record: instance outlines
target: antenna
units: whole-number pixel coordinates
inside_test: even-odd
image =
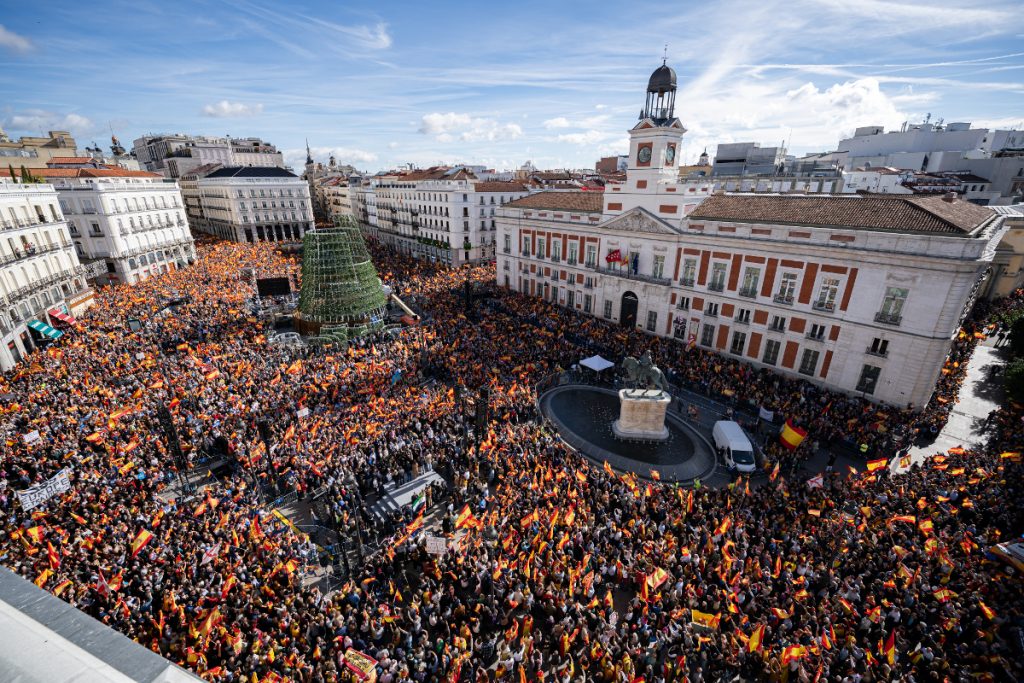
[[[666,43],[664,47],[663,58],[663,64],[664,66],[667,62],[667,52],[668,44]]]

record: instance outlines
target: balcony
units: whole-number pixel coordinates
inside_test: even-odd
[[[887,349],[876,349],[869,346],[865,349],[865,354],[877,357],[884,358],[888,358],[888,353]]]
[[[725,285],[724,281],[713,281],[708,283],[707,288],[710,291],[717,292],[721,292],[725,290]]]
[[[695,278],[686,278],[684,277],[681,281],[682,286],[691,288],[695,286]]]
[[[805,335],[805,339],[813,341],[823,341],[824,337],[824,331],[816,333],[812,332],[807,332]]]
[[[712,317],[717,318],[718,316],[718,310],[708,309],[704,311],[704,315],[707,317]]]
[[[556,272],[552,272],[550,277],[552,281],[559,281],[559,274],[556,270]]]
[[[743,318],[737,317],[736,319],[735,317],[733,322],[737,324],[748,325],[750,324],[750,320],[749,317]]]
[[[777,304],[792,306],[794,302],[794,299],[792,295],[788,295],[779,293],[781,294],[777,294],[773,297],[773,301]]]
[[[561,260],[560,256],[554,255],[552,256],[551,257],[551,261],[554,263],[559,263]]]
[[[785,333],[786,330],[785,325],[770,325],[767,330],[774,332]]]
[[[812,303],[812,309],[816,311],[830,313],[834,312],[835,308],[835,303],[828,301],[816,301]]]
[[[569,258],[568,258],[566,262],[568,266],[576,266],[577,264],[577,259],[571,257]]]
[[[529,250],[524,250],[520,253],[524,257],[529,257],[530,255],[530,254]]]
[[[511,253],[511,249],[508,247],[504,247],[502,251],[506,254],[510,254]]]
[[[648,283],[666,286],[670,286],[672,282],[669,278],[633,273],[628,269],[623,269],[598,266],[596,263],[586,263],[587,267],[592,269],[599,273],[636,281],[648,282]]]
[[[752,287],[748,288],[741,288],[738,293],[739,297],[751,298],[755,298],[758,296],[756,287]]]
[[[875,322],[888,325],[899,326],[902,319],[901,315],[894,313],[882,311],[876,313],[874,318]]]

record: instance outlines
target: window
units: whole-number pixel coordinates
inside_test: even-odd
[[[811,325],[810,329],[807,334],[807,338],[815,340],[822,340],[827,326],[815,323]]]
[[[813,305],[813,309],[824,311],[833,311],[835,307],[835,302],[838,292],[840,281],[835,278],[823,278],[817,297]]]
[[[503,270],[509,270],[510,268],[509,262],[508,260],[504,260],[503,265]]]
[[[567,292],[567,307],[573,308],[575,304],[575,291],[570,289]]]
[[[567,260],[570,265],[575,265],[578,260],[578,244],[575,242],[570,242],[568,249],[568,256]]]
[[[738,309],[737,316],[736,314],[735,320],[737,323],[746,324],[750,324],[751,312],[749,309]]]
[[[523,256],[530,256],[530,240],[528,237],[524,237],[523,240],[522,252]]]
[[[664,266],[665,258],[662,254],[654,257],[654,261],[652,269],[652,276],[658,278],[662,278],[664,274]]]
[[[552,260],[556,261],[560,261],[561,257],[561,240],[556,240],[552,242],[551,248],[551,252]]]
[[[882,308],[876,316],[876,322],[899,325],[902,317],[902,310],[905,304],[909,290],[904,288],[888,287],[882,303]]]
[[[793,303],[797,282],[797,273],[783,273],[781,279],[779,290],[774,299],[776,303],[789,304]]]
[[[818,351],[810,349],[805,349],[802,356],[799,368],[799,373],[807,375],[813,375],[817,366],[819,355]]]
[[[705,315],[710,316],[717,317],[719,309],[719,304],[717,303],[709,302],[705,309]]]
[[[505,234],[503,237],[503,249],[505,253],[510,253],[511,249],[511,235]]]
[[[690,306],[690,297],[680,297],[677,303],[677,308],[681,310],[689,310]]]
[[[862,368],[860,378],[856,386],[856,390],[868,394],[874,394],[874,393],[880,373],[880,368],[875,366],[865,364]]]
[[[746,333],[738,331],[733,333],[731,346],[730,347],[730,352],[737,355],[742,355],[745,347],[746,337]]]
[[[684,259],[681,284],[685,286],[692,287],[695,283],[697,263],[696,259]]]
[[[762,359],[763,363],[774,366],[778,361],[778,357],[781,346],[781,342],[773,339],[767,339],[764,352]]]
[[[710,282],[708,284],[708,289],[714,291],[723,291],[725,287],[725,282],[727,267],[727,265],[723,263],[714,263],[712,266],[712,273]]]
[[[604,318],[611,319],[612,313],[613,304],[611,300],[606,300],[603,305],[604,311]]]
[[[657,322],[657,318],[658,316],[656,311],[648,311],[646,322],[646,327],[647,331],[652,332],[656,332]]]
[[[888,350],[888,340],[878,338],[874,338],[871,345],[867,349],[867,353],[875,356],[886,357]]]
[[[701,346],[711,347],[714,339],[715,325],[704,324],[701,331]]]
[[[786,328],[786,319],[785,317],[774,315],[769,326],[772,331],[785,332]]]
[[[592,296],[589,294],[584,294],[584,305],[583,310],[587,313],[591,313],[592,309]]]
[[[545,258],[545,248],[546,246],[544,238],[538,238],[537,241],[537,255],[536,253],[537,258]]]
[[[744,274],[743,282],[739,294],[745,297],[753,298],[757,296],[757,292],[760,275],[760,269],[756,268],[747,268]]]
[[[586,248],[586,265],[589,267],[595,267],[597,259],[597,247],[594,245],[588,245]]]

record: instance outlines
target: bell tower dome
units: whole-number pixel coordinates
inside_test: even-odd
[[[676,73],[672,68],[667,66],[665,59],[662,65],[651,74],[648,85],[645,106],[639,118],[644,119],[650,119],[659,124],[667,123],[674,118],[674,106],[677,87]]]

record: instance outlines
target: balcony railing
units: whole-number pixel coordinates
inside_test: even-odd
[[[577,259],[569,257],[566,262],[568,266],[574,266],[578,264]]]
[[[835,309],[835,303],[827,301],[819,301],[812,302],[812,309],[816,311],[832,313]]]
[[[587,266],[597,272],[604,274],[623,278],[629,280],[633,280],[668,286],[672,284],[671,280],[668,278],[629,272],[629,269],[622,269],[598,266],[596,263],[588,263]]]
[[[768,328],[769,331],[784,333],[786,330],[785,324],[781,325],[770,325]]]
[[[716,310],[708,309],[704,311],[704,315],[708,317],[718,317],[718,311]]]
[[[751,287],[749,288],[741,288],[738,293],[740,297],[751,298],[757,298],[757,291],[756,287]]]
[[[876,313],[874,318],[875,322],[888,325],[899,326],[902,319],[901,315],[894,313],[881,311]]]
[[[724,291],[725,285],[724,281],[713,281],[708,283],[707,288],[709,291],[720,292]]]
[[[734,323],[738,324],[749,325],[750,321],[749,317],[745,318],[737,317],[738,318],[734,318]]]
[[[865,354],[883,358],[887,358],[888,353],[887,349],[881,350],[872,348],[870,346],[866,348]]]
[[[695,278],[683,278],[681,281],[682,286],[687,287],[695,287]]]
[[[809,340],[818,341],[822,341],[824,337],[824,332],[822,331],[817,333],[810,331],[805,334],[805,338]]]
[[[793,305],[794,299],[792,295],[776,294],[773,298],[773,300],[776,304],[787,305]]]

